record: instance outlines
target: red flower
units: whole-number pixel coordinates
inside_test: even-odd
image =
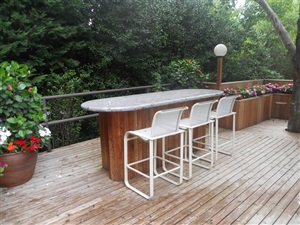
[[[25,145],[26,143],[26,139],[24,140],[16,140],[16,144],[19,145]]]
[[[7,84],[7,86],[8,90],[12,90],[12,86],[9,84]]]
[[[41,139],[32,135],[31,137],[30,135],[31,143],[32,145],[36,143],[40,143]]]
[[[13,142],[10,142],[8,145],[7,150],[9,151],[13,151],[15,147],[14,146]]]
[[[34,140],[36,137],[32,135],[30,137],[31,140]]]
[[[31,86],[29,89],[28,87],[28,91],[31,92],[33,88]]]

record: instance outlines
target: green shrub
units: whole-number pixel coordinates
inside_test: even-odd
[[[172,89],[197,88],[202,88],[204,87],[203,82],[207,80],[207,75],[203,73],[200,66],[195,60],[187,59],[181,59],[183,60],[172,61],[169,66],[168,65],[166,72],[170,75],[169,80]]]

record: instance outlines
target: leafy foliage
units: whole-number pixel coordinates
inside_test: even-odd
[[[0,43],[2,47],[0,54],[0,58],[4,60],[14,60],[29,65],[40,73],[48,73],[50,68],[61,72],[66,68],[74,68],[79,66],[86,52],[87,44],[84,40],[88,36],[85,36],[88,31],[88,26],[83,26],[87,19],[82,13],[83,9],[82,1],[72,0],[67,2],[58,0],[54,1],[40,1],[42,0],[32,1],[28,0],[22,1],[12,0],[10,1],[4,1],[0,6],[1,13],[0,17],[2,22],[0,33]]]
[[[14,61],[10,63],[6,62],[2,62],[0,65],[0,75],[1,79],[0,90],[0,100],[1,104],[0,113],[1,123],[7,123],[6,128],[16,133],[16,138],[23,138],[27,135],[32,134],[35,126],[46,119],[46,116],[43,112],[41,95],[37,92],[37,88],[32,86],[28,78],[30,74],[26,65],[20,65]]]
[[[203,80],[203,76],[180,76],[185,71],[169,67],[172,63],[187,59],[193,59],[201,65],[201,70],[211,82],[216,80],[216,58],[213,53],[213,48],[221,42],[227,46],[228,52],[224,60],[223,81],[230,81],[265,78],[291,78],[292,66],[283,45],[275,33],[265,14],[255,2],[249,0],[243,9],[235,9],[236,0],[180,0],[158,1],[148,0],[138,1],[124,0],[120,1],[86,0],[26,0],[22,1],[12,0],[5,0],[0,5],[1,14],[0,45],[1,45],[0,58],[7,61],[14,60],[27,65],[31,70],[30,81],[38,87],[41,94],[50,95],[118,88],[154,84],[158,91],[163,83],[175,82],[172,88],[198,87]],[[295,23],[298,16],[296,4],[300,1],[267,0],[281,19],[293,38],[297,35]],[[55,125],[56,143],[67,144],[80,139],[82,132],[88,133],[90,125],[96,130],[96,125],[80,121],[61,125]],[[49,101],[50,121],[84,114],[78,108],[83,99],[75,98],[53,101]],[[73,129],[75,134],[70,134]]]
[[[40,144],[44,143],[42,137],[45,133],[40,125],[40,123],[46,120],[46,116],[43,111],[43,105],[41,96],[37,91],[37,87],[33,87],[29,79],[30,73],[27,66],[23,64],[19,64],[13,60],[11,63],[7,62],[0,62],[0,100],[1,104],[0,113],[0,153],[5,153],[5,151],[11,151],[17,149],[14,147],[20,145],[20,149],[16,150],[35,150],[44,147]],[[44,132],[41,136],[41,131]],[[20,142],[22,142],[22,147],[20,143]]]
[[[166,67],[164,73],[169,74],[169,79],[165,80],[168,81],[166,82],[171,84],[171,88],[174,89],[196,88],[203,88],[203,82],[206,81],[206,76],[202,71],[199,64],[194,60],[188,59],[181,59],[183,60],[172,61],[168,67]]]
[[[277,34],[267,16],[258,4],[252,1],[248,1],[247,4],[242,13],[243,16],[241,22],[248,32],[246,41],[252,43],[252,45],[249,49],[252,53],[252,57],[256,62],[260,62],[263,66],[258,67],[260,71],[260,75],[253,78],[279,78],[292,79],[293,71],[292,63],[286,50],[281,40]],[[298,10],[299,0],[292,1],[272,0],[268,0],[269,4],[278,16],[285,27],[289,32],[290,36],[295,40],[297,30],[296,23],[298,16]]]

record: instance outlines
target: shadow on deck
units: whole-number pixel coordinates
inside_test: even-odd
[[[299,193],[300,175],[300,134],[289,133],[285,131],[286,123],[282,120],[270,120],[237,132],[236,151],[233,156],[225,156],[221,155],[214,168],[207,170],[195,167],[193,171],[193,178],[179,186],[175,186],[160,179],[156,180],[154,198],[148,201],[126,188],[123,182],[110,181],[108,174],[101,166],[100,141],[96,139],[56,149],[49,153],[40,153],[36,170],[33,178],[25,184],[14,188],[1,188],[1,201],[0,224],[124,224],[224,224],[257,224],[261,223],[272,224],[299,224],[300,218]]]

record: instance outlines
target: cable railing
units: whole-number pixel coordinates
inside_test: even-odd
[[[115,89],[96,91],[86,92],[67,94],[47,96],[42,96],[43,106],[45,110],[45,114],[47,114],[47,100],[59,99],[66,98],[70,98],[88,96],[99,94],[108,94],[122,92],[126,91],[130,91],[145,90],[144,93],[148,93],[151,89],[155,87],[154,85],[145,85],[147,86],[142,86],[126,88]],[[41,124],[49,128],[50,125],[54,125],[57,124],[70,122],[97,117],[99,113],[95,113],[93,114],[85,115],[81,116],[73,117],[57,120],[47,121]],[[52,148],[49,140],[48,147],[48,151],[51,151]],[[163,87],[169,86],[169,84],[162,84],[164,85],[160,85]]]

